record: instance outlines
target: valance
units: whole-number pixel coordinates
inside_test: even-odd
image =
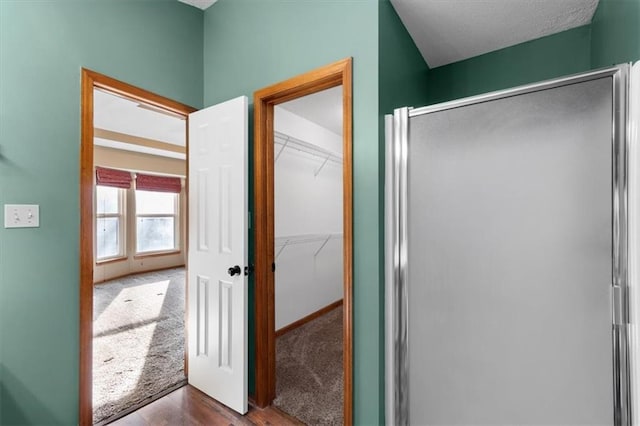
[[[162,192],[167,192],[180,193],[182,187],[180,178],[176,177],[159,176],[155,175],[149,175],[137,173],[136,176],[136,189],[140,190]]]
[[[126,171],[101,167],[96,167],[96,183],[97,185],[114,187],[127,189],[131,187],[131,183],[132,179],[130,172]]]

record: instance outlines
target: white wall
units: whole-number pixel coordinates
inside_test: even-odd
[[[313,174],[321,165],[324,159],[286,147],[275,164],[275,238],[313,234],[339,234],[343,233],[342,220],[342,165],[329,161],[317,176]],[[276,313],[276,330],[300,319],[342,298],[343,292],[343,267],[342,238],[335,238],[328,241],[317,256],[313,256],[324,242],[320,241],[293,244],[284,248],[276,260],[275,287]],[[276,106],[275,113],[275,130],[342,155],[342,137],[314,123]],[[280,252],[280,247],[275,247],[275,253]],[[277,144],[275,148],[277,154],[280,148]]]
[[[181,266],[185,265],[186,215],[186,194],[183,186],[180,196],[180,209],[179,213],[180,229],[180,252],[169,254],[135,256],[135,236],[133,230],[135,230],[135,219],[133,206],[135,205],[135,193],[133,189],[128,190],[125,204],[127,212],[126,227],[130,232],[126,232],[126,243],[128,257],[99,263],[94,262],[94,283],[100,283],[115,278],[137,273]],[[146,154],[94,146],[94,164],[98,166],[137,171],[178,176],[184,177],[186,173],[186,161]]]

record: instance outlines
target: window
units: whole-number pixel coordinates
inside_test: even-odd
[[[100,261],[124,256],[124,189],[113,187],[97,185],[96,188],[96,259]]]
[[[179,196],[177,193],[136,190],[136,231],[137,253],[161,252],[166,251],[173,251],[178,249],[178,214]]]

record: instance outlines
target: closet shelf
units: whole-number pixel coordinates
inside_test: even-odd
[[[329,240],[342,239],[344,234],[340,233],[330,233],[328,234],[302,234],[289,236],[277,237],[275,239],[275,246],[278,250],[276,256],[276,260],[285,248],[290,245],[323,242],[314,254],[314,257],[318,255],[329,241]]]
[[[280,149],[278,150],[274,161],[277,162],[279,157],[285,149],[290,148],[302,152],[316,156],[323,161],[321,165],[314,173],[316,177],[329,161],[339,164],[343,164],[343,160],[342,156],[334,152],[327,150],[316,145],[290,136],[280,132],[274,131],[274,141],[276,145],[280,145]]]

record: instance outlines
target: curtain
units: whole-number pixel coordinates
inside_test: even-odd
[[[127,189],[131,187],[131,182],[132,180],[131,173],[127,171],[112,169],[101,167],[96,167],[96,183],[97,185],[114,187]]]
[[[177,177],[160,176],[137,173],[136,176],[136,189],[140,190],[162,192],[167,192],[180,193],[182,185],[181,184],[181,179]]]

